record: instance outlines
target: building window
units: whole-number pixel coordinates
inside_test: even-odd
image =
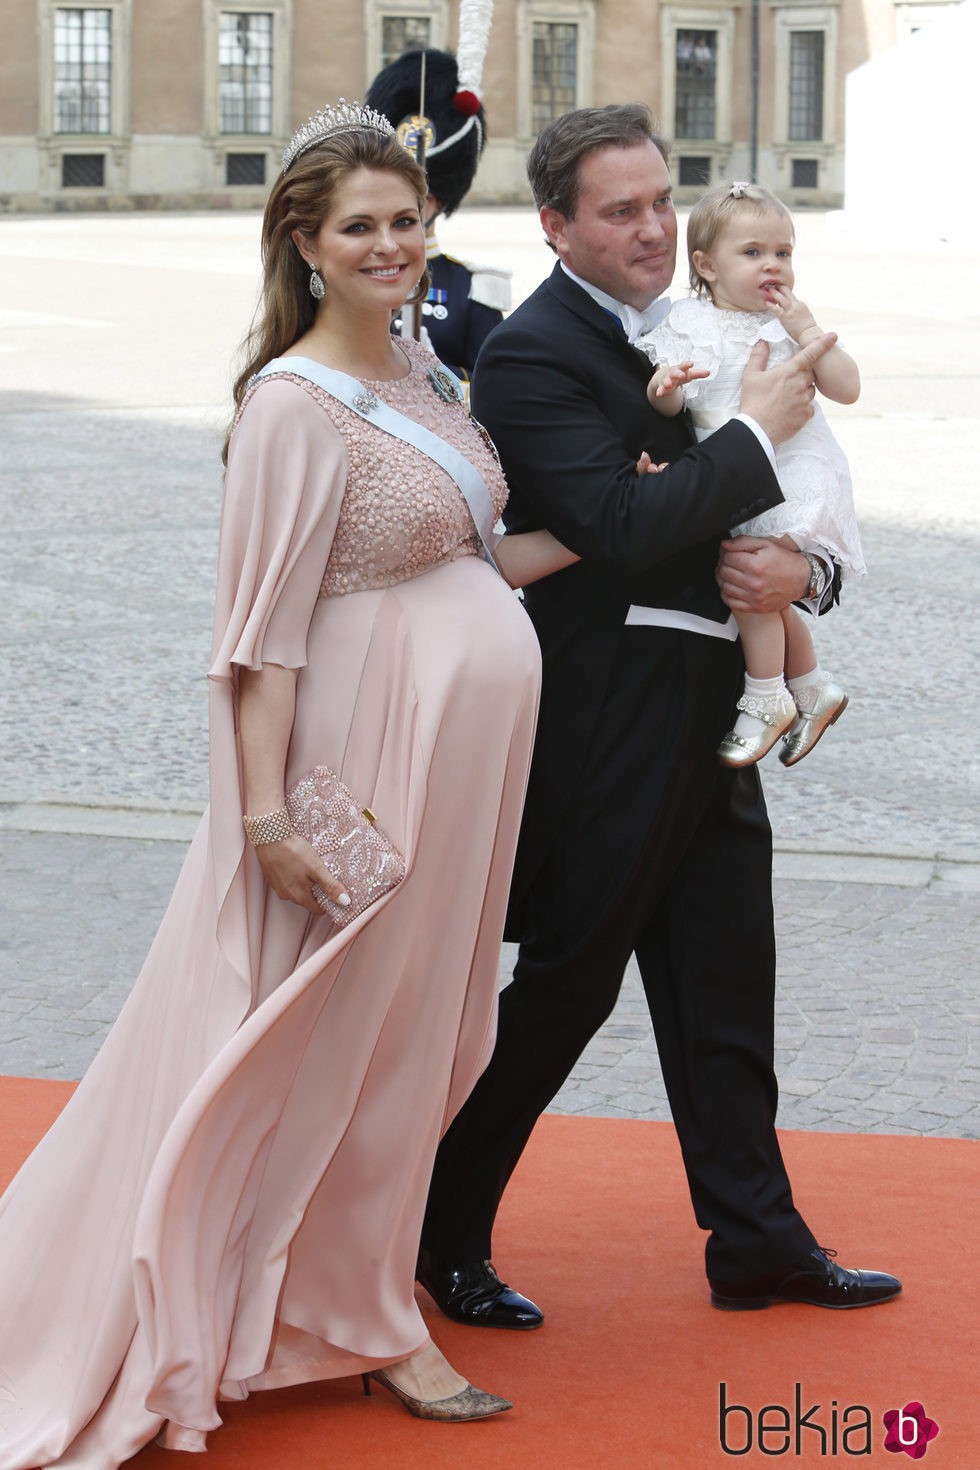
[[[105,154],[63,154],[61,158],[61,186],[67,188],[101,188],[105,186]]]
[[[381,65],[385,66],[408,50],[422,49],[430,46],[431,24],[431,16],[409,16],[384,15],[381,22],[382,46]]]
[[[677,2],[661,4],[659,21],[660,111],[664,131],[676,146],[676,154],[690,154],[690,180],[685,187],[699,187],[698,171],[704,158],[710,161],[711,177],[723,177],[734,165],[731,158],[733,134],[734,87],[747,88],[742,68],[734,65],[737,5],[697,5]]]
[[[111,80],[112,50],[111,11],[107,9],[58,8],[55,13],[54,40],[54,132],[59,133],[107,134],[111,132]]]
[[[717,136],[716,89],[718,50],[718,34],[714,31],[678,29],[676,33],[675,58],[676,72],[675,95],[675,136],[696,139],[713,139]]]
[[[266,178],[266,155],[262,153],[228,153],[225,159],[225,182],[227,186],[264,186]]]
[[[535,22],[533,28],[532,94],[531,128],[535,136],[550,121],[576,107],[576,84],[578,65],[578,24]]]
[[[709,184],[711,179],[711,167],[712,161],[710,156],[702,156],[680,155],[678,161],[678,185],[682,187],[705,186]]]
[[[791,162],[791,186],[795,189],[816,189],[819,183],[818,172],[818,161],[814,159],[805,159],[793,158]]]
[[[838,32],[840,19],[837,4],[812,5],[796,0],[783,4],[776,2],[774,13],[773,84],[773,140],[780,152],[779,164],[788,185],[792,167],[792,156],[803,154],[821,161],[821,190],[832,186],[826,167],[836,143],[839,163],[837,76],[839,56]]]
[[[824,59],[825,32],[821,30],[806,31],[794,30],[790,37],[788,139],[793,140],[821,140],[823,136]]]
[[[273,18],[270,13],[248,12],[221,12],[218,40],[220,132],[237,134],[266,134],[272,132],[272,34]]]

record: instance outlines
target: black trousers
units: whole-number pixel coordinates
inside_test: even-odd
[[[439,1258],[462,1262],[490,1258],[493,1223],[502,1194],[537,1120],[615,1005],[629,956],[637,957],[698,1224],[710,1233],[705,1252],[708,1275],[732,1281],[796,1260],[814,1247],[814,1238],[795,1209],[775,1130],[777,1087],[773,1071],[774,943],[771,892],[771,834],[756,770],[731,771],[718,764],[715,747],[728,726],[742,671],[738,645],[671,630],[626,627],[580,788],[557,824],[550,856],[535,882],[513,980],[501,995],[497,1040],[490,1064],[444,1137],[436,1159],[421,1243]]]

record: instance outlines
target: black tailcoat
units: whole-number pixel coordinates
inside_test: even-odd
[[[517,866],[508,938],[521,938],[520,903],[572,797],[606,697],[613,657],[631,604],[676,609],[724,624],[729,617],[713,578],[719,543],[732,526],[783,500],[767,456],[748,427],[734,421],[697,448],[687,415],[667,419],[649,405],[645,392],[652,370],[646,355],[629,345],[621,326],[557,266],[551,277],[487,340],[473,389],[473,410],[496,442],[511,490],[505,523],[513,532],[546,527],[584,560],[527,588],[524,601],[542,644],[545,672],[538,737]],[[671,460],[670,470],[660,475],[637,476],[634,464],[645,449],[656,463]],[[646,828],[651,814],[632,809],[637,827]]]
[[[629,344],[618,321],[558,268],[486,341],[473,383],[473,411],[495,440],[511,492],[506,518],[510,531],[547,527],[583,560],[527,588],[525,600],[543,650],[542,703],[514,881],[508,935],[521,943],[513,981],[502,993],[497,1043],[489,1067],[446,1135],[437,1158],[422,1242],[435,1256],[457,1262],[487,1258],[496,1206],[537,1117],[566,1079],[586,1043],[613,1008],[630,953],[637,955],[698,1221],[708,1231],[708,1274],[730,1280],[797,1259],[814,1241],[795,1210],[775,1136],[776,1087],[772,1067],[775,950],[771,898],[771,837],[756,769],[733,771],[720,766],[715,749],[730,723],[743,668],[738,643],[692,631],[625,624],[630,605],[665,608],[720,624],[728,620],[713,577],[720,541],[732,527],[783,499],[768,457],[750,428],[734,420],[697,446],[685,415],[665,419],[646,400],[650,362]],[[635,462],[643,450],[670,467],[661,474],[636,475]]]

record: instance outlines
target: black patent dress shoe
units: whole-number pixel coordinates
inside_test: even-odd
[[[443,1313],[453,1320],[464,1324],[521,1330],[528,1330],[539,1327],[543,1321],[543,1313],[533,1302],[513,1290],[498,1277],[491,1262],[487,1260],[457,1265],[451,1265],[435,1261],[424,1249],[419,1256],[416,1279],[426,1290]]]
[[[759,1310],[781,1302],[803,1303],[833,1309],[844,1309],[876,1305],[897,1296],[902,1290],[901,1282],[890,1274],[840,1267],[833,1258],[835,1252],[816,1248],[805,1259],[771,1273],[735,1283],[709,1278],[712,1305],[723,1310]]]

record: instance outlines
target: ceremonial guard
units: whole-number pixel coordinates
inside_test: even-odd
[[[404,145],[419,156],[426,169],[429,187],[425,214],[427,258],[431,284],[427,299],[421,306],[421,321],[436,355],[464,382],[468,381],[482,343],[510,307],[510,271],[472,264],[443,253],[434,231],[437,218],[454,213],[471,187],[487,137],[485,112],[465,63],[469,62],[461,35],[459,62],[451,52],[430,48],[407,51],[377,74],[367,94],[367,104],[390,119]],[[482,71],[482,54],[480,50],[476,72]]]

